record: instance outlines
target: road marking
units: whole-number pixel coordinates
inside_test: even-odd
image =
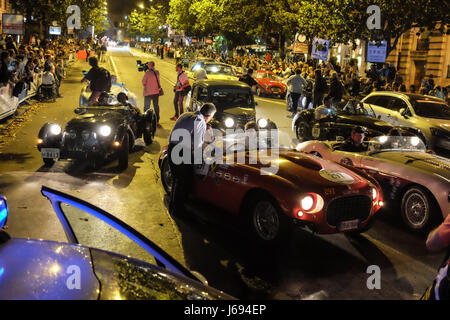
[[[112,55],[110,55],[110,60],[115,73],[118,79],[119,75],[118,77],[118,71],[113,59]]]

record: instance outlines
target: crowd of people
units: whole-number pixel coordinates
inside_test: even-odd
[[[450,102],[449,88],[435,83],[432,75],[424,79],[418,89],[415,85],[411,85],[407,88],[400,73],[393,64],[370,64],[369,69],[364,72],[358,69],[357,59],[352,59],[343,66],[334,59],[328,62],[311,59],[307,61],[299,61],[304,55],[296,55],[291,52],[287,53],[285,57],[274,56],[269,52],[263,54],[240,48],[227,55],[223,54],[217,54],[210,46],[198,48],[192,46],[186,47],[170,47],[166,45],[152,44],[143,44],[143,49],[150,53],[156,54],[160,57],[175,58],[177,63],[182,63],[187,68],[185,61],[192,62],[201,57],[206,57],[235,66],[239,70],[266,70],[271,71],[285,80],[294,75],[298,69],[301,76],[306,82],[305,90],[311,92],[317,90],[316,79],[326,80],[327,88],[321,88],[322,92],[318,96],[323,98],[328,93],[334,97],[334,102],[338,102],[343,96],[362,97],[374,91],[392,91],[425,94],[435,96],[446,101]],[[321,104],[321,101],[316,101],[315,105]]]
[[[1,63],[0,68],[0,86],[3,87],[10,85],[11,90],[10,95],[17,97],[22,93],[24,89],[30,89],[33,82],[36,81],[36,75],[42,73],[42,85],[53,87],[56,96],[61,97],[59,90],[61,82],[65,75],[65,70],[70,54],[74,52],[79,45],[76,41],[69,39],[64,39],[52,40],[48,39],[42,40],[35,38],[31,43],[19,42],[18,44],[12,36],[3,34],[0,38]]]

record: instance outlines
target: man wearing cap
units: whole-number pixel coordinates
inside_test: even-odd
[[[186,202],[188,194],[191,190],[191,184],[193,177],[193,170],[195,162],[201,161],[203,159],[197,159],[199,155],[202,156],[202,150],[204,141],[204,137],[207,129],[207,123],[213,118],[217,108],[211,103],[205,103],[198,112],[185,112],[178,118],[171,133],[169,140],[168,152],[169,162],[173,182],[170,197],[169,211],[174,215],[180,215],[184,214],[184,203]]]
[[[365,133],[366,135],[366,130],[364,127],[358,126],[354,128],[353,129],[351,135],[347,140],[345,140],[343,144],[339,146],[339,150],[343,151],[354,152],[363,152],[367,151],[368,147],[367,143],[364,143]]]

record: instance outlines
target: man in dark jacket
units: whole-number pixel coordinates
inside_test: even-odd
[[[333,101],[338,104],[341,100],[344,92],[344,88],[338,77],[338,74],[335,72],[333,72],[330,84],[329,96],[333,97]]]
[[[314,81],[315,79],[313,90],[313,107],[315,108],[319,106],[323,103],[323,98],[325,94],[328,90],[328,87],[326,81],[323,77],[320,69],[316,69],[315,72],[315,76]]]

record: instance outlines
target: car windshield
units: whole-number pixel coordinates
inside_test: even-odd
[[[222,110],[228,109],[236,107],[255,108],[254,103],[253,96],[249,88],[243,88],[237,87],[235,88],[220,88],[212,89],[211,93],[212,103],[218,108]]]
[[[356,100],[349,100],[345,106],[340,110],[338,112],[339,114],[352,115],[361,115],[371,117],[375,117],[375,115],[373,109],[368,104],[364,104]]]
[[[227,75],[236,76],[235,72],[234,71],[231,66],[219,64],[205,64],[204,67],[205,70],[208,75],[216,75],[214,74],[223,75]]]
[[[277,130],[260,130],[259,132],[251,131],[245,133],[242,131],[227,135],[223,137],[219,136],[208,146],[205,152],[212,152],[214,149],[222,151],[224,155],[230,152],[234,152],[258,150],[271,149],[293,149],[296,147],[292,144],[292,140],[288,134],[280,132]]]
[[[372,152],[400,151],[402,152],[409,151],[416,151],[424,152],[426,151],[426,147],[422,140],[415,136],[380,136],[372,139],[369,143],[369,151]]]
[[[274,74],[266,72],[259,72],[257,73],[256,74],[256,78],[259,79],[268,79],[277,81],[281,81],[282,79],[282,78]]]
[[[439,119],[450,120],[450,108],[444,101],[432,100],[416,100],[413,104],[414,112],[419,116],[430,118]]]

